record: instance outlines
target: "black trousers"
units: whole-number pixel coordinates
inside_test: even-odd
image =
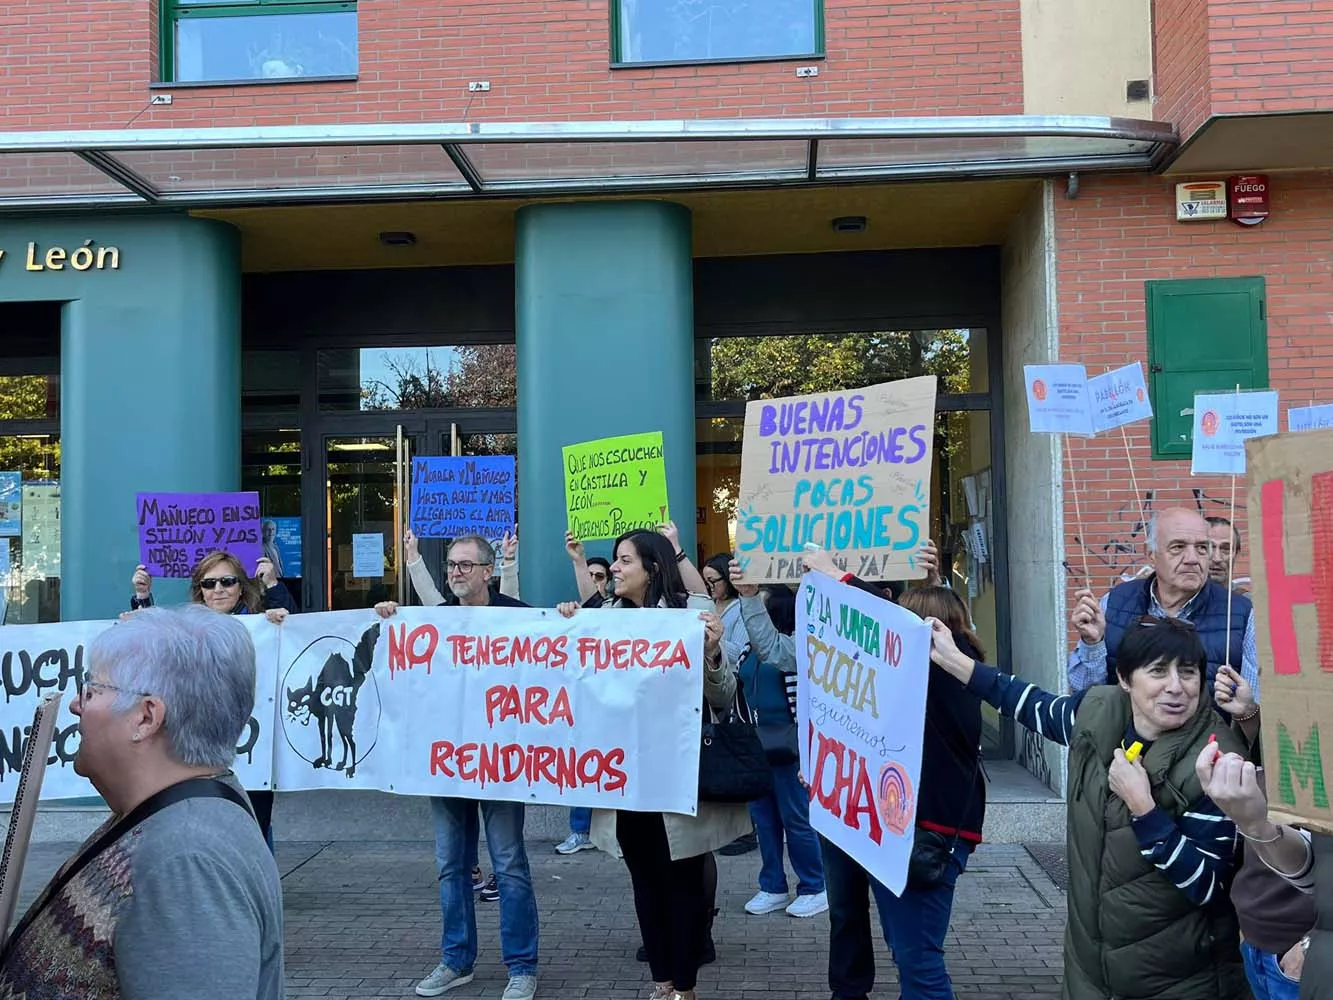
[[[273,791],[258,790],[246,792],[262,833],[267,839],[271,827],[274,798]]]
[[[617,812],[617,838],[631,877],[636,911],[652,977],[655,982],[671,982],[678,991],[694,990],[706,929],[708,913],[704,889],[705,855],[671,861],[662,813],[622,812]]]

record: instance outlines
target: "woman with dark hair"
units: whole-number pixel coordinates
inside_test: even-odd
[[[700,801],[696,817],[674,814],[595,810],[591,838],[600,849],[623,857],[631,874],[636,911],[654,982],[653,1000],[696,1000],[695,985],[707,928],[708,905],[705,893],[705,859],[709,853],[747,831],[751,823],[745,806]],[[732,708],[736,689],[735,665],[722,648],[722,625],[706,596],[686,594],[671,542],[656,532],[641,530],[627,533],[616,540],[611,570],[616,596],[602,607],[617,609],[642,608],[695,608],[705,623],[703,686],[706,703],[719,712]],[[571,617],[580,611],[578,602],[566,602],[557,608],[564,617]]]
[[[750,643],[742,617],[738,593],[730,578],[730,567],[733,557],[728,553],[721,553],[706,561],[700,572],[704,583],[707,587],[723,627],[723,642],[729,646],[729,651],[738,661],[742,650]]]
[[[928,683],[920,778],[918,783],[914,856],[932,855],[934,866],[917,866],[902,893],[896,896],[838,847],[822,838],[830,917],[829,981],[835,1000],[863,1000],[873,989],[875,974],[869,900],[873,895],[884,935],[898,970],[903,1000],[952,1000],[954,995],[943,952],[957,883],[982,835],[985,808],[984,777],[980,770],[981,706],[978,696],[967,691],[965,684],[934,670]],[[902,591],[895,602],[924,618],[933,616],[944,620],[962,648],[982,657],[981,643],[969,629],[967,610],[956,593],[940,585]],[[806,553],[806,567],[888,601],[885,591],[840,570],[826,551]]]
[[[1225,1000],[1250,996],[1239,951],[1238,922],[1227,892],[1235,861],[1236,826],[1205,793],[1195,764],[1211,741],[1221,753],[1243,753],[1244,746],[1213,710],[1211,699],[1201,695],[1208,658],[1194,626],[1183,619],[1143,617],[1123,637],[1116,662],[1117,685],[1096,686],[1071,696],[1057,696],[979,662],[960,648],[948,623],[932,618],[933,661],[972,693],[1044,738],[1069,747],[1067,833],[1070,882],[1064,952],[1064,996],[1070,1000],[1108,1000],[1113,997]]]

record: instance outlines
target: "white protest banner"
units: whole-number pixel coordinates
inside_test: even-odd
[[[930,628],[921,619],[894,604],[818,574],[805,575],[797,600],[798,730],[801,734],[801,768],[811,787],[810,822],[815,829],[849,855],[896,895],[903,890],[914,841],[929,670]]]
[[[1304,407],[1297,407],[1289,408],[1287,413],[1289,432],[1302,432],[1333,427],[1333,404],[1323,404]]]
[[[386,621],[366,610],[290,616],[284,624],[280,672],[283,738],[274,769],[279,789],[371,788],[403,794],[448,796],[695,814],[701,727],[703,628],[697,612],[683,610],[581,611],[568,620],[549,610],[497,608],[403,608]]]
[[[858,389],[747,403],[736,531],[737,556],[748,581],[796,581],[804,570],[800,556],[807,544],[819,545],[857,575],[872,579],[907,579],[923,577],[914,557],[928,537],[936,378],[924,376]]]
[[[1092,408],[1085,367],[1080,364],[1024,365],[1030,432],[1035,433],[1062,433],[1091,437],[1094,432]]]
[[[1099,433],[1153,417],[1153,413],[1141,362],[1135,362],[1112,371],[1089,378],[1087,383],[1092,409],[1093,431]]]
[[[42,801],[97,796],[95,788],[72,770],[79,743],[78,719],[69,709],[78,699],[84,673],[90,669],[87,648],[98,635],[117,624],[113,620],[6,626],[0,630],[0,678],[5,688],[5,702],[0,708],[0,803],[13,803],[23,755],[33,715],[42,697],[56,691],[64,695],[57,720],[41,792]],[[273,755],[274,707],[279,629],[259,614],[236,617],[250,632],[257,651],[257,693],[255,709],[239,741],[234,769],[246,789],[270,788]]]
[[[1194,398],[1194,417],[1191,474],[1220,474],[1245,475],[1246,467],[1244,442],[1249,439],[1278,433],[1278,392],[1269,390],[1233,392],[1197,393]]]

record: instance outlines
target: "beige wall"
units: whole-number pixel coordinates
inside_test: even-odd
[[[1056,287],[1053,185],[1046,181],[1017,216],[1002,250],[1002,301],[1006,479],[1012,670],[1018,675],[1053,693],[1066,691],[1065,590],[1063,586],[1064,530],[1061,497],[1061,454],[1055,436],[1029,433],[1023,364],[1056,362],[1059,353]],[[1059,793],[1065,792],[1064,750],[1018,728],[1018,761]]]
[[[1151,0],[1021,0],[1023,53],[1024,107],[1026,114],[1099,115],[1151,119],[1152,100],[1126,101],[1126,85],[1129,80],[1150,79],[1152,68]]]

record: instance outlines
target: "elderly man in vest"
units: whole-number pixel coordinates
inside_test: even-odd
[[[1120,584],[1098,602],[1090,590],[1079,590],[1071,620],[1081,639],[1068,660],[1069,685],[1073,693],[1115,681],[1117,652],[1127,629],[1142,616],[1178,617],[1193,624],[1203,642],[1208,659],[1207,690],[1211,691],[1218,668],[1226,661],[1248,681],[1258,701],[1259,685],[1256,632],[1251,601],[1248,597],[1232,594],[1229,619],[1227,589],[1209,579],[1210,540],[1208,522],[1197,512],[1178,507],[1157,514],[1149,530],[1153,573],[1147,577]]]

